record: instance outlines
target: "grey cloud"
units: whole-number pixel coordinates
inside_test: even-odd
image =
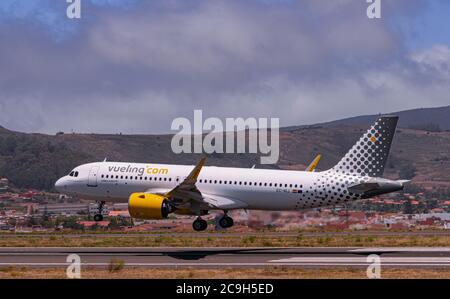
[[[152,133],[169,131],[172,118],[180,116],[191,117],[194,109],[203,108],[205,116],[234,117],[265,116],[280,117],[282,125],[313,123],[363,113],[386,112],[422,106],[432,106],[450,104],[444,95],[449,93],[447,46],[411,53],[406,50],[401,32],[392,29],[388,22],[368,20],[365,15],[366,1],[342,0],[338,1],[290,1],[286,3],[266,5],[251,1],[152,1],[125,12],[96,9],[96,20],[83,20],[82,29],[75,38],[58,44],[34,28],[24,25],[0,26],[0,34],[3,38],[0,48],[0,107],[1,125],[23,131],[54,132],[59,131]],[[411,2],[402,0],[386,4],[385,15],[415,14],[425,5],[423,1]],[[430,72],[442,74],[437,82],[425,80]]]

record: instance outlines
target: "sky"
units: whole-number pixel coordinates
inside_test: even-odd
[[[0,0],[0,125],[12,130],[53,134],[60,131],[90,133],[169,133],[173,119],[179,117],[192,118],[194,109],[202,109],[204,117],[278,117],[282,126],[311,124],[364,114],[386,113],[414,108],[450,105],[450,0],[382,0],[381,19],[369,19],[366,14],[368,3],[362,0],[81,0],[81,19],[70,19],[66,17],[67,0]]]

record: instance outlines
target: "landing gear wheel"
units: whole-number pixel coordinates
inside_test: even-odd
[[[197,218],[193,223],[193,229],[196,231],[202,231],[206,230],[207,226],[207,221],[204,220],[200,218]]]
[[[99,214],[95,214],[97,215],[94,215],[94,219],[97,223],[98,222],[103,220],[103,215]]]
[[[103,213],[105,202],[106,201],[99,201],[97,202],[98,208],[98,214],[96,214],[94,215],[94,219],[96,222],[104,220],[103,219]]]
[[[233,226],[234,224],[234,222],[232,218],[226,215],[219,219],[219,223],[220,227],[225,228],[229,228]]]

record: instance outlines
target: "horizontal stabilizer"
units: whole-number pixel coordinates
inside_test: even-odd
[[[376,190],[381,187],[380,186],[378,183],[362,183],[350,187],[348,188],[349,192],[351,192],[357,194],[363,194],[363,193],[375,190]]]

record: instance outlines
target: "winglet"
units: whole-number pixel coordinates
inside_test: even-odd
[[[307,166],[306,171],[310,172],[314,172],[314,171],[316,168],[321,158],[321,154],[318,154],[308,167]]]
[[[207,157],[205,157],[207,156],[203,157],[191,172],[186,179],[187,180],[193,183],[195,183],[196,182],[202,168],[203,167]]]

